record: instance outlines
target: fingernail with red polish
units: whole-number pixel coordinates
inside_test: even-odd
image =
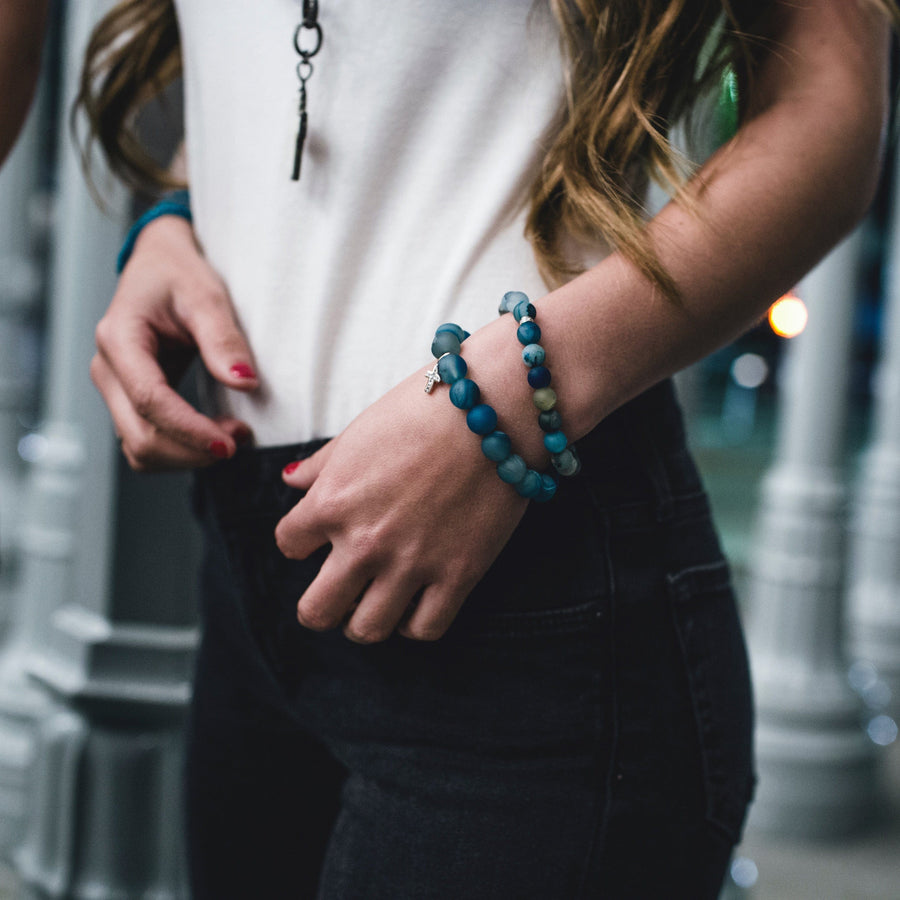
[[[209,447],[209,452],[214,456],[220,459],[225,459],[228,455],[228,449],[226,443],[217,439],[211,443]]]
[[[294,461],[289,463],[284,467],[283,472],[284,475],[291,475],[300,465],[300,461]]]
[[[230,373],[233,377],[241,379],[254,379],[257,377],[255,372],[251,366],[245,363],[237,363],[230,368]]]

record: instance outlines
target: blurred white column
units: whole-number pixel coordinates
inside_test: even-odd
[[[891,240],[886,269],[886,308],[881,341],[881,354],[874,384],[874,431],[872,445],[864,456],[853,509],[848,597],[848,645],[851,658],[858,660],[859,687],[875,713],[880,708],[892,711],[895,716],[900,712],[900,190],[895,186],[892,204]]]
[[[196,629],[192,599],[194,544],[187,520],[184,479],[164,475],[139,479],[123,467],[107,413],[87,376],[95,325],[115,289],[114,263],[128,213],[126,194],[110,185],[99,164],[94,171],[109,212],[99,213],[87,190],[76,151],[63,124],[59,152],[59,191],[51,272],[48,373],[43,426],[31,439],[32,459],[22,533],[21,625],[15,641],[22,667],[48,698],[24,740],[35,763],[23,776],[28,804],[24,840],[14,856],[20,877],[33,897],[99,898],[152,897],[163,900],[185,897],[181,849],[180,748],[183,715],[188,698]],[[61,110],[70,108],[89,30],[111,3],[106,0],[67,3]]]
[[[827,257],[805,281],[800,292],[811,312],[807,329],[789,345],[782,391],[776,460],[763,482],[759,523],[750,581],[750,641],[758,711],[757,751],[760,781],[750,820],[751,827],[770,832],[817,837],[851,833],[873,816],[875,781],[873,748],[861,728],[859,701],[848,685],[841,649],[842,602],[844,583],[846,493],[843,470],[853,314],[862,233],[858,231]]]
[[[40,693],[27,685],[16,655],[10,652],[10,645],[21,626],[21,608],[16,599],[19,575],[21,507],[25,466],[18,452],[19,441],[25,434],[24,422],[34,418],[38,350],[35,315],[43,280],[34,251],[36,234],[30,224],[40,162],[39,103],[35,104],[14,150],[0,173],[0,615],[4,645],[0,651],[0,856],[8,853],[21,831],[25,800],[23,774],[29,770],[31,745],[26,737],[33,719],[42,707]]]

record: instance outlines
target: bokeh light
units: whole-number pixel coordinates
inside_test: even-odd
[[[887,715],[882,714],[874,717],[869,722],[866,730],[869,737],[872,742],[880,746],[887,746],[893,743],[898,738],[898,726],[894,719]]]
[[[768,315],[769,324],[774,332],[781,337],[791,338],[796,336],[802,332],[806,326],[808,319],[808,311],[802,300],[792,292],[788,292],[778,300],[770,307]]]
[[[742,354],[735,359],[731,367],[731,373],[734,380],[740,387],[751,389],[759,388],[766,379],[769,373],[769,366],[765,359],[758,354],[748,352]]]
[[[758,879],[758,868],[754,861],[746,857],[737,857],[732,861],[730,872],[732,881],[739,887],[744,889],[748,889],[754,886]]]

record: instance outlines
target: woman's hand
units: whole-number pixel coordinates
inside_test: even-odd
[[[432,641],[445,633],[465,599],[505,545],[522,516],[528,503],[497,476],[494,466],[481,453],[479,438],[467,430],[464,414],[450,403],[443,387],[426,396],[423,371],[407,379],[358,416],[345,431],[310,458],[285,470],[285,483],[309,491],[275,529],[278,546],[288,558],[302,559],[329,542],[333,547],[317,577],[298,602],[298,620],[313,630],[325,630],[343,623],[348,638],[365,643],[387,639],[396,628],[407,637]]]
[[[259,387],[249,347],[236,322],[226,288],[198,250],[190,225],[180,217],[164,216],[150,222],[141,232],[109,308],[95,330],[98,351],[91,363],[91,377],[109,409],[126,458],[134,470],[198,467],[232,455],[237,444],[252,437],[248,425],[232,418],[212,419],[198,412],[174,390],[197,351],[213,377],[229,387],[245,391]]]

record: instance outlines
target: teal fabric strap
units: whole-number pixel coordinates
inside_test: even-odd
[[[157,218],[167,215],[174,215],[184,218],[187,222],[192,223],[192,215],[189,202],[189,192],[185,190],[178,190],[165,195],[159,202],[144,213],[130,228],[117,258],[116,267],[116,273],[120,275],[132,254],[137,239],[144,227]]]

